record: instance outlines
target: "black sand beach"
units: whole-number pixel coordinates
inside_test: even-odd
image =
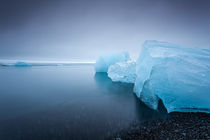
[[[206,113],[189,113],[173,112],[168,114],[166,118],[152,121],[141,122],[137,122],[133,124],[127,129],[121,131],[117,134],[111,138],[107,138],[109,139],[120,140],[135,140],[156,139],[162,139],[160,140],[166,139],[170,139],[168,140],[175,139],[210,139],[210,114]]]

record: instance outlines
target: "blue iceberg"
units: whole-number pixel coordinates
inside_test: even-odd
[[[123,52],[121,53],[115,53],[104,55],[99,57],[95,64],[95,71],[98,72],[107,72],[110,65],[114,64],[118,62],[124,62],[130,60],[130,57],[128,52]]]
[[[100,57],[95,66],[96,71],[103,72],[108,72],[108,76],[115,82],[134,83],[134,91],[138,98],[142,101],[148,106],[153,109],[158,110],[158,106],[161,99],[168,112],[177,111],[186,112],[210,112],[210,50],[208,49],[190,48],[169,43],[165,42],[151,41],[145,41],[142,47],[140,55],[136,63],[133,61],[127,61],[130,60],[128,53],[120,53],[116,55],[109,55]]]
[[[6,60],[1,61],[3,60],[0,61],[0,66],[8,66],[21,67],[27,67],[32,66],[32,64],[27,62],[20,61]]]
[[[206,49],[189,48],[169,43],[164,42],[152,41],[145,41],[142,48],[140,55],[137,61],[136,73],[137,77],[135,82],[134,91],[136,94],[145,104],[154,109],[157,109],[160,98],[162,100],[168,112],[177,111],[197,111],[210,112],[210,50]]]
[[[14,66],[19,67],[25,67],[32,66],[32,64],[24,62],[16,62],[14,65]]]
[[[128,61],[124,62],[119,62],[110,66],[108,69],[108,78],[109,76],[112,80],[112,81],[116,82],[133,83],[135,82],[136,78],[136,62],[134,61]]]

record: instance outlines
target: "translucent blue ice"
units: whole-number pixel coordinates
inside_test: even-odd
[[[19,67],[24,67],[33,66],[29,63],[23,62],[17,62],[13,65]]]
[[[121,53],[115,53],[104,55],[99,57],[95,64],[95,71],[98,72],[107,72],[110,65],[114,64],[118,62],[124,62],[130,60],[130,57],[128,52],[123,52]]]
[[[108,75],[112,80],[112,81],[116,82],[120,81],[118,82],[133,83],[134,83],[136,79],[136,62],[134,61],[127,61],[125,62],[119,62],[110,66],[108,69]]]
[[[177,111],[199,111],[210,112],[210,50],[206,49],[189,48],[172,44],[170,43],[154,41],[146,41],[143,45],[140,55],[137,62],[136,72],[137,76],[135,83],[134,91],[139,98],[146,104],[153,109],[157,109],[159,100],[161,98],[168,112]]]

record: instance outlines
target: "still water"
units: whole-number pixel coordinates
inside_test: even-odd
[[[23,67],[0,67],[0,140],[52,140],[56,139],[67,140],[86,140],[103,139],[127,127],[135,121],[146,121],[144,120],[159,118],[160,114],[148,108],[137,99],[133,92],[133,84],[113,83],[108,77],[106,73],[95,73],[93,65],[73,65],[71,66],[45,66]]]

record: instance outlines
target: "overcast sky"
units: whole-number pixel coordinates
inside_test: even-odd
[[[146,40],[157,40],[171,42],[178,44],[196,47],[201,47],[210,48],[210,0],[0,0],[0,59],[19,59],[42,60],[93,60],[102,54],[112,52],[128,51],[132,57],[136,59],[141,49],[141,44]]]

